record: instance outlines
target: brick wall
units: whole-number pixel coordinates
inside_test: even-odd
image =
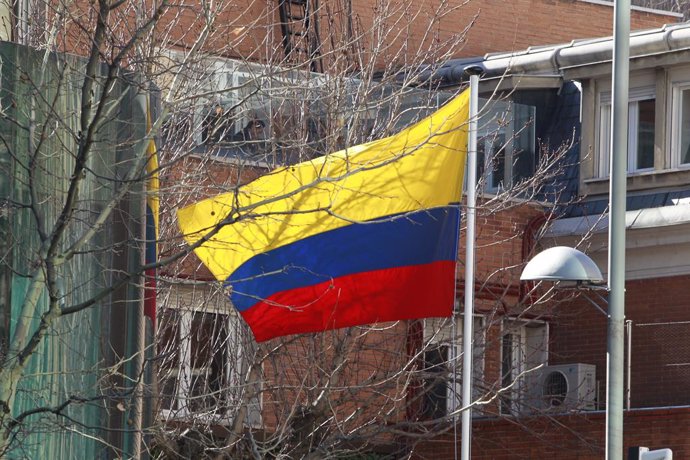
[[[443,43],[455,34],[461,34],[474,21],[460,45],[450,52],[455,57],[481,56],[486,53],[525,49],[530,46],[567,42],[575,39],[608,36],[612,34],[613,6],[570,0],[473,0],[459,6],[452,4],[454,9],[445,11],[439,20],[429,22],[440,2],[436,0],[416,3],[405,8],[389,8],[398,13],[390,13],[389,23],[396,24],[398,29],[404,27],[405,31],[401,36],[391,33],[388,41],[395,39],[396,44],[383,52],[386,57],[382,62],[390,65],[397,59],[403,65],[403,56],[399,56],[400,50],[408,47],[407,58],[413,52],[434,50],[438,55],[443,51]],[[381,18],[381,4],[364,0],[353,0],[353,7],[358,24],[367,44],[371,45],[372,39],[365,37],[376,17]],[[662,13],[656,13],[633,10],[631,14],[631,29],[636,30],[660,27],[664,24],[680,22],[677,17]]]
[[[165,191],[161,200],[161,234],[160,249],[161,257],[166,257],[183,249],[183,243],[179,237],[176,214],[178,209],[209,197],[234,190],[239,185],[247,183],[266,172],[266,168],[237,165],[209,156],[188,156],[178,162],[174,168],[167,168],[161,174],[161,190]],[[215,279],[193,252],[189,255],[161,269],[162,275],[203,280]]]
[[[496,420],[473,420],[472,459],[479,459],[504,460],[557,458],[563,460],[597,460],[604,457],[605,444],[604,440],[605,414],[601,412],[566,416],[519,418]],[[624,419],[624,444],[626,452],[628,447],[643,446],[653,449],[671,448],[676,459],[690,458],[690,438],[687,434],[687,428],[690,424],[690,408],[674,408],[672,409],[638,410],[626,412]],[[454,458],[454,449],[452,437],[448,435],[420,443],[415,448],[415,454],[412,458],[419,460],[426,459],[441,460]]]
[[[523,232],[530,221],[534,218],[543,214],[541,206],[533,204],[516,204],[507,202],[493,203],[484,203],[480,202],[476,222],[476,277],[484,283],[498,284],[503,286],[510,285],[517,287],[524,257],[523,250]],[[464,250],[465,244],[463,231],[460,247]],[[464,252],[460,253],[460,261],[464,260]],[[458,275],[463,278],[462,272]]]
[[[613,6],[570,0],[473,0],[465,3],[434,0],[411,2],[404,0],[377,2],[366,0],[352,0],[352,26],[348,26],[346,4],[339,0],[320,0],[319,30],[326,67],[336,71],[346,69],[346,59],[351,65],[368,66],[373,49],[378,56],[375,60],[377,69],[410,66],[417,62],[433,62],[449,51],[452,57],[480,56],[486,53],[523,49],[529,46],[567,42],[574,39],[612,35]],[[237,0],[219,4],[219,11],[211,29],[206,51],[218,52],[227,57],[247,59],[251,61],[281,63],[283,53],[277,0],[258,2],[251,0]],[[188,49],[209,25],[194,7],[171,8],[156,29],[156,35],[170,40],[170,45]],[[651,28],[680,21],[669,14],[633,10],[631,16],[631,30]],[[79,31],[74,31],[72,37],[73,49],[80,49]],[[460,42],[451,39],[455,36],[462,36],[469,29]]]
[[[626,284],[626,319],[632,320],[631,399],[632,407],[646,407],[684,405],[690,404],[690,396],[686,390],[690,385],[690,343],[686,340],[690,333],[690,302],[687,295],[690,275],[654,279],[629,281]],[[606,369],[606,317],[591,306],[576,299],[557,308],[557,319],[553,327],[550,363],[586,362],[597,365],[597,379],[604,381]]]
[[[362,421],[377,420],[384,424],[403,420],[406,415],[405,407],[410,375],[401,371],[410,360],[406,342],[408,322],[402,322],[379,324],[379,330],[370,331],[367,327],[336,330],[313,336],[298,336],[270,341],[259,345],[264,352],[276,348],[262,366],[264,392],[262,396],[263,425],[269,430],[284,428],[285,423],[295,424],[309,417],[302,410],[313,408],[317,401],[328,404],[319,408],[323,412],[321,417],[336,419],[341,428],[347,430],[358,426]],[[357,434],[365,438],[368,430],[364,429]],[[380,427],[375,424],[370,430],[375,431]]]
[[[476,25],[468,34],[468,46],[464,53],[479,54],[483,52],[502,51],[527,48],[529,46],[565,42],[575,39],[612,35],[613,10],[611,6],[568,0],[519,0],[506,2],[498,0],[485,0],[478,2],[470,2],[468,13],[476,11],[479,15]],[[663,15],[633,10],[631,14],[631,30],[637,30],[658,27],[666,23],[678,22],[677,18]]]

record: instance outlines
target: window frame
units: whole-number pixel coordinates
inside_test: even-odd
[[[510,385],[509,389],[504,392],[505,397],[500,400],[499,407],[500,413],[508,415],[519,415],[532,412],[529,406],[530,391],[536,384],[540,374],[536,369],[548,365],[550,328],[549,322],[544,320],[507,317],[501,322],[500,349],[500,380],[501,388],[505,388]],[[510,360],[511,364],[509,368],[510,374],[506,376],[506,347],[505,338],[508,334],[508,331],[517,333],[519,341],[512,341]],[[531,346],[539,355],[532,354],[527,355],[528,340],[534,341],[537,329],[541,331],[540,347]],[[520,349],[515,353],[516,344]]]
[[[227,133],[231,137],[242,132],[243,127],[250,121],[248,114],[261,112],[266,118],[270,117],[270,110],[266,111],[262,102],[250,97],[245,101],[246,107],[239,115],[231,112],[233,108],[240,107],[247,96],[243,94],[246,87],[252,86],[252,82],[259,81],[264,81],[272,82],[276,77],[269,78],[263,74],[267,69],[260,65],[240,62],[230,59],[224,60],[215,60],[210,63],[206,79],[209,92],[217,95],[209,97],[205,102],[198,103],[195,108],[194,125],[193,131],[194,135],[194,145],[209,148],[214,144],[206,142],[203,138],[204,125],[212,109],[218,105],[222,106],[225,115],[230,118],[225,121],[232,123]],[[263,118],[260,120],[267,124],[268,120]],[[228,144],[224,141],[217,144],[219,145]]]
[[[531,144],[532,166],[531,177],[535,173],[537,161],[536,128],[536,106],[517,103],[509,100],[483,101],[480,119],[480,124],[477,135],[478,177],[483,180],[485,192],[497,193],[512,189],[516,184],[514,169],[520,151],[516,152],[516,146],[525,129],[530,131],[526,134]],[[516,106],[525,107],[530,111],[530,118],[521,126],[516,126],[517,113],[515,109]],[[495,157],[502,157],[501,166],[503,177],[496,183],[494,175]],[[490,156],[485,153],[491,151]]]
[[[175,344],[178,351],[176,356],[177,366],[166,369],[169,373],[161,377],[161,381],[173,379],[174,391],[172,395],[168,395],[171,401],[170,408],[159,407],[159,416],[165,420],[183,420],[192,418],[227,425],[233,406],[233,399],[242,398],[241,394],[234,395],[231,391],[227,391],[227,401],[225,410],[210,411],[205,409],[198,410],[190,406],[195,396],[191,395],[193,377],[203,374],[211,375],[212,364],[194,368],[192,350],[194,316],[198,314],[210,314],[224,317],[227,339],[223,345],[226,349],[226,360],[224,364],[223,375],[227,388],[243,388],[246,377],[247,365],[243,336],[247,333],[240,317],[221,292],[213,292],[209,289],[196,287],[192,289],[181,287],[172,287],[170,296],[161,313],[170,312],[177,316],[178,321],[173,331],[177,333]],[[247,425],[257,427],[261,425],[263,404],[261,391],[259,387],[257,401],[248,404],[257,406],[247,418]],[[164,355],[170,353],[166,349]]]
[[[447,378],[446,384],[447,390],[445,397],[446,406],[443,416],[446,417],[462,407],[462,362],[458,360],[462,355],[464,320],[464,315],[457,315],[455,329],[455,338],[452,333],[453,323],[453,318],[428,318],[424,320],[424,336],[423,361],[426,372],[426,353],[440,347],[447,347],[448,355],[445,362],[451,363],[455,360],[457,365],[454,379],[452,368],[447,370],[446,374]],[[485,316],[476,313],[473,317],[473,334],[475,339],[473,343],[473,381],[483,380],[484,374],[486,341],[485,332]],[[426,417],[425,405],[427,400],[427,386],[425,381],[422,403],[422,411]],[[481,395],[481,391],[473,384],[473,399]],[[474,418],[481,415],[476,410],[472,412]],[[479,340],[478,345],[475,341]]]
[[[626,147],[627,155],[626,162],[628,175],[650,172],[655,170],[656,166],[653,161],[652,167],[638,168],[637,164],[639,153],[638,149],[639,117],[639,102],[653,100],[655,108],[655,116],[658,109],[658,102],[656,94],[656,85],[650,84],[630,88],[628,103],[628,138]],[[597,127],[597,137],[598,153],[596,162],[598,178],[608,178],[610,171],[610,155],[612,128],[611,124],[612,110],[612,95],[610,90],[599,92],[598,97],[597,112],[598,116]],[[653,144],[656,145],[656,119],[653,134]]]
[[[690,161],[683,163],[682,160],[683,155],[681,151],[682,146],[683,124],[682,114],[683,110],[683,92],[687,90],[690,99],[690,79],[687,78],[683,80],[671,81],[670,86],[670,114],[671,118],[670,129],[670,158],[669,165],[671,169],[690,169]],[[688,137],[690,142],[690,130],[689,128]],[[690,124],[690,116],[686,123]]]

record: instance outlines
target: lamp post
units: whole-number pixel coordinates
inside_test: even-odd
[[[625,222],[627,187],[627,159],[629,92],[629,70],[630,0],[614,0],[614,8],[612,70],[612,94],[609,199],[609,208],[608,299],[607,353],[606,444],[606,460],[623,460],[624,362],[625,298],[625,251],[626,245]],[[537,275],[536,267],[533,273],[528,272],[527,276]],[[576,256],[581,262],[583,257]],[[564,251],[559,255],[566,255]],[[541,278],[529,278],[535,280]]]
[[[612,101],[610,161],[609,225],[608,284],[609,291],[608,352],[606,431],[606,460],[623,460],[623,413],[624,393],[623,389],[625,306],[625,256],[626,240],[625,229],[628,134],[629,86],[630,0],[614,0],[614,29],[612,63]]]
[[[609,307],[609,313],[605,312],[608,318],[607,337],[607,379],[606,422],[606,446],[608,459],[622,459],[624,374],[624,366],[617,361],[623,361],[624,339],[623,327],[619,327],[617,316],[613,312],[613,306],[610,298],[607,302]],[[560,246],[547,249],[534,257],[525,267],[520,277],[521,281],[540,281],[563,282],[571,283],[577,286],[607,288],[611,286],[604,286],[604,279],[598,267],[587,255],[574,248]],[[587,300],[601,310],[601,308],[588,297]]]

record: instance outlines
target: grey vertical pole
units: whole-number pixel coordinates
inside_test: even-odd
[[[468,139],[467,162],[466,211],[466,249],[464,283],[463,359],[462,376],[462,402],[465,409],[462,413],[461,454],[461,460],[469,460],[471,449],[471,428],[472,422],[470,406],[472,402],[472,350],[473,328],[474,298],[475,239],[476,215],[476,177],[478,93],[479,74],[482,69],[472,66],[464,71],[470,75],[469,135]]]
[[[606,460],[622,460],[623,456],[624,351],[625,291],[625,228],[628,133],[628,100],[630,12],[630,0],[616,0],[614,10],[614,30],[612,68],[612,123],[610,175],[610,197],[608,281],[610,292],[609,296],[607,397],[606,406]]]
[[[626,377],[625,400],[625,409],[630,411],[631,407],[631,362],[632,354],[631,350],[632,344],[632,320],[626,320],[625,323],[626,327],[627,339],[626,369]]]

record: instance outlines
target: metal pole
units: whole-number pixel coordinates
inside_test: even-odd
[[[625,280],[625,229],[628,123],[629,36],[630,32],[630,0],[616,0],[614,8],[614,30],[612,68],[612,123],[610,175],[610,196],[608,281],[609,289],[608,354],[606,425],[606,460],[623,460],[624,360]]]
[[[481,69],[473,67],[465,70],[470,76],[469,134],[468,139],[467,164],[466,210],[466,251],[464,284],[465,288],[464,297],[463,344],[462,393],[463,410],[462,415],[461,450],[461,460],[469,460],[471,451],[471,429],[472,421],[471,417],[472,391],[472,350],[473,328],[474,294],[475,242],[476,212],[476,175],[478,93],[479,74]]]
[[[632,320],[625,320],[627,335],[627,352],[626,375],[625,405],[626,410],[631,410],[631,362],[632,354],[631,350],[632,344]]]

